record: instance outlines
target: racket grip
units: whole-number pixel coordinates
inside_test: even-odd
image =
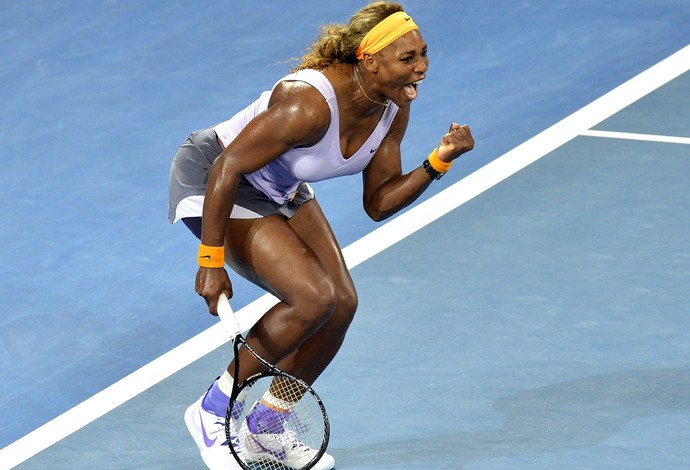
[[[233,340],[234,339],[243,332],[237,320],[227,297],[223,292],[218,299],[217,310],[221,323]]]

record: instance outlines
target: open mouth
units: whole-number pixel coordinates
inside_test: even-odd
[[[413,100],[417,97],[418,92],[417,91],[418,86],[422,83],[423,80],[419,80],[408,84],[404,86],[404,90],[406,95],[408,99]]]

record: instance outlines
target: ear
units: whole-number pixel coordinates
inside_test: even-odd
[[[380,66],[379,60],[375,56],[371,54],[365,53],[361,61],[365,69],[370,73],[374,74],[378,73],[378,70]]]

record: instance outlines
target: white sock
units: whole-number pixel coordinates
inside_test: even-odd
[[[234,380],[232,376],[231,376],[226,369],[219,378],[217,382],[220,389],[223,393],[229,397],[231,396],[233,387]]]

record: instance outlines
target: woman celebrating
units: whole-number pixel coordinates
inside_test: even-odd
[[[215,314],[220,293],[232,297],[232,287],[224,264],[280,299],[247,334],[247,341],[259,354],[282,369],[312,384],[337,354],[357,308],[357,294],[340,249],[308,183],[361,172],[363,176],[363,203],[366,213],[375,221],[383,220],[412,203],[430,184],[450,168],[452,161],[475,146],[469,128],[454,123],[419,167],[403,175],[400,148],[408,122],[411,104],[428,69],[427,48],[416,24],[398,3],[375,2],[355,13],[348,24],[324,26],[321,36],[291,74],[279,80],[271,90],[229,120],[191,135],[175,154],[170,179],[170,219],[182,221],[200,240],[195,291],[205,299],[211,314]],[[241,381],[262,369],[246,350],[240,361],[239,377],[231,377],[232,362],[203,396],[186,411],[185,420],[209,468],[237,468],[224,437],[224,419],[234,379]],[[315,468],[333,469],[334,459],[325,453]],[[290,468],[292,459],[288,451],[283,463]]]

